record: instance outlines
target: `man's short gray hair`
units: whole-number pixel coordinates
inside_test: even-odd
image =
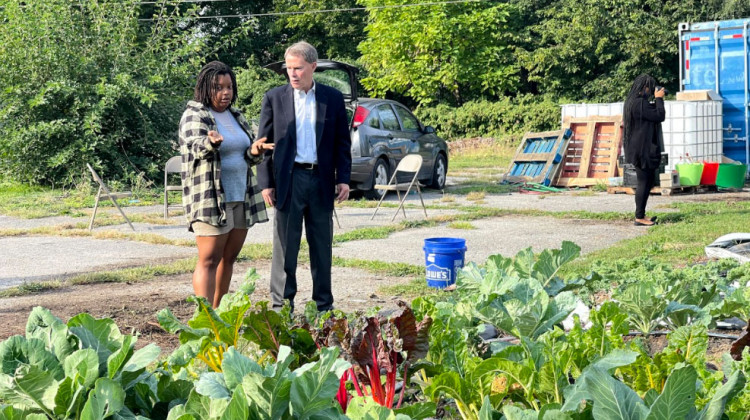
[[[304,41],[300,41],[288,47],[284,55],[285,60],[289,56],[295,56],[303,58],[306,62],[311,63],[316,63],[318,59],[318,55],[317,51],[314,46]]]

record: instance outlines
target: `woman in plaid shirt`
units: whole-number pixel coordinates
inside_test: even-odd
[[[204,297],[216,307],[229,289],[234,263],[244,243],[248,228],[256,223],[268,221],[264,202],[254,174],[251,167],[261,162],[264,151],[273,149],[274,144],[265,144],[266,138],[256,140],[247,121],[233,105],[237,96],[236,77],[230,67],[218,61],[213,61],[204,66],[197,77],[193,100],[189,101],[180,121],[179,140],[182,159],[182,199],[189,230],[195,232],[199,256],[193,276],[193,285],[196,296]]]

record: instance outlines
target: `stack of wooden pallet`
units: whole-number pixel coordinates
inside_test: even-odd
[[[564,152],[562,166],[558,176],[554,180],[553,185],[564,187],[585,187],[594,186],[601,183],[609,185],[609,179],[621,175],[617,162],[621,147],[623,132],[622,115],[614,116],[596,116],[580,118],[571,118],[564,122],[573,133]]]
[[[566,148],[572,133],[569,129],[545,132],[528,132],[523,138],[512,161],[510,169],[504,178],[505,182],[529,182],[549,186],[554,178],[558,174],[563,152]]]

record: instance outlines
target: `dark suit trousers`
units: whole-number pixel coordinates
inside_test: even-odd
[[[309,248],[313,290],[312,297],[319,311],[333,309],[333,298],[331,287],[332,242],[333,232],[332,211],[329,202],[326,206],[322,201],[320,173],[316,170],[293,168],[292,175],[291,196],[284,210],[275,209],[273,248],[271,279],[271,295],[273,308],[281,308],[285,299],[289,300],[293,309],[297,286],[296,270],[302,231],[303,221]]]

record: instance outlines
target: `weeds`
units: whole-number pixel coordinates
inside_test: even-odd
[[[461,221],[456,221],[448,224],[448,227],[453,229],[457,229],[470,230],[477,229],[474,225],[469,222]]]

